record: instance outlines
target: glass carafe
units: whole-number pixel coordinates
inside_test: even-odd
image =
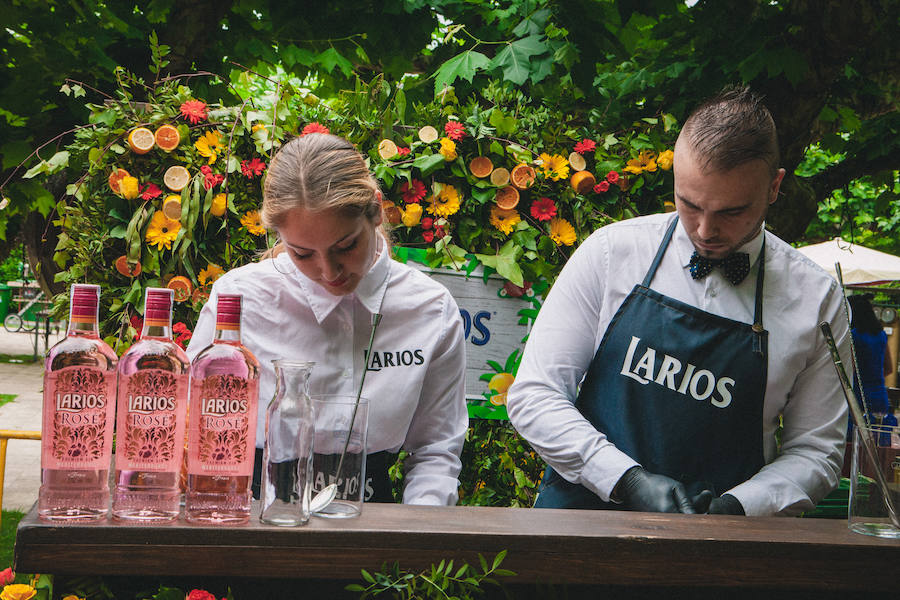
[[[309,393],[309,379],[314,363],[279,359],[273,361],[276,380],[275,394],[267,409],[263,460],[260,520],[264,523],[281,526],[297,526],[305,524],[309,520],[312,479],[312,468],[314,429],[314,415],[313,406]]]

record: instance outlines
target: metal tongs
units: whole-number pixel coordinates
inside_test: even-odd
[[[880,463],[877,453],[874,439],[870,436],[866,420],[857,400],[851,384],[846,373],[835,342],[830,326],[827,322],[822,322],[819,326],[824,335],[834,363],[845,399],[848,403],[851,415],[869,460],[874,467],[876,479],[892,523],[896,528],[900,529],[900,521],[895,504],[884,473],[880,467]]]

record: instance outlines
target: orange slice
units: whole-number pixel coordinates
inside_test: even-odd
[[[378,153],[381,158],[387,160],[397,155],[398,153],[398,149],[395,143],[388,139],[383,139],[379,144],[378,149]]]
[[[395,225],[402,223],[402,214],[399,208],[391,201],[383,199],[382,204],[383,211],[389,223]]]
[[[524,163],[520,163],[513,168],[510,174],[510,181],[517,189],[522,190],[528,189],[533,185],[536,175],[534,168]]]
[[[139,127],[132,130],[129,134],[127,140],[132,151],[138,154],[145,154],[151,150],[155,144],[155,138],[153,132],[144,127]]]
[[[172,220],[180,220],[182,210],[181,203],[181,196],[172,194],[166,197],[163,203],[162,211],[165,215],[167,217]]]
[[[571,152],[568,158],[568,162],[574,171],[581,171],[586,169],[586,161],[580,153],[576,152]]]
[[[177,302],[183,302],[191,298],[193,290],[193,286],[191,282],[187,277],[181,276],[173,276],[166,285],[167,288],[174,290],[174,300]]]
[[[493,170],[490,176],[490,180],[493,185],[500,187],[505,186],[509,183],[510,177],[510,173],[506,168],[502,167],[498,167]]]
[[[227,199],[225,193],[218,193],[212,200],[210,208],[210,212],[213,216],[220,217],[224,215],[227,207]]]
[[[495,196],[495,202],[498,207],[505,210],[512,210],[517,206],[520,197],[517,189],[511,185],[498,189]]]
[[[469,163],[469,171],[476,177],[483,178],[489,175],[493,170],[493,165],[490,159],[485,156],[479,156],[472,159]]]
[[[426,125],[418,130],[418,136],[421,141],[425,143],[430,143],[435,141],[438,137],[438,133],[436,129],[430,125]]]
[[[115,267],[118,272],[124,276],[132,278],[140,274],[142,269],[140,261],[135,261],[131,264],[125,254],[115,260]]]
[[[669,200],[665,200],[667,201],[664,201],[664,212],[668,213],[676,211],[676,207],[673,201]]]
[[[180,192],[187,185],[190,180],[190,174],[185,167],[179,165],[175,165],[168,168],[165,172],[163,180],[167,188],[174,192]]]
[[[181,137],[176,127],[166,124],[158,128],[154,134],[155,144],[164,151],[169,152],[175,149],[180,143]]]
[[[113,192],[117,194],[121,194],[121,190],[120,185],[123,178],[131,176],[127,170],[121,168],[117,168],[109,175],[108,180],[108,184],[110,188]]]
[[[210,298],[210,293],[208,289],[197,287],[193,292],[191,296],[191,301],[195,304],[199,302],[205,302]]]
[[[574,172],[570,180],[571,187],[579,194],[587,194],[591,192],[596,182],[594,175],[588,171],[582,170]]]

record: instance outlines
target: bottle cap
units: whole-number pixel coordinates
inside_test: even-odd
[[[240,329],[240,322],[242,303],[242,296],[239,294],[220,294],[217,298],[217,316],[216,327],[219,329]]]
[[[167,288],[147,288],[145,299],[145,325],[158,326],[170,326],[171,316],[171,312],[173,303],[174,291]]]
[[[74,322],[85,323],[91,323],[97,320],[98,307],[100,288],[98,285],[86,284],[73,284],[71,288],[70,305],[70,320]]]

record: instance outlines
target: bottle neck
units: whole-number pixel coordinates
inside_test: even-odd
[[[214,342],[239,343],[241,342],[241,335],[239,327],[227,326],[223,326],[217,324],[215,333]]]
[[[67,335],[72,336],[99,335],[98,325],[96,320],[84,319],[78,319],[72,320],[70,319],[67,330]]]
[[[167,319],[145,319],[142,327],[141,338],[162,338],[171,340],[173,336],[172,333],[172,329],[171,318]]]

